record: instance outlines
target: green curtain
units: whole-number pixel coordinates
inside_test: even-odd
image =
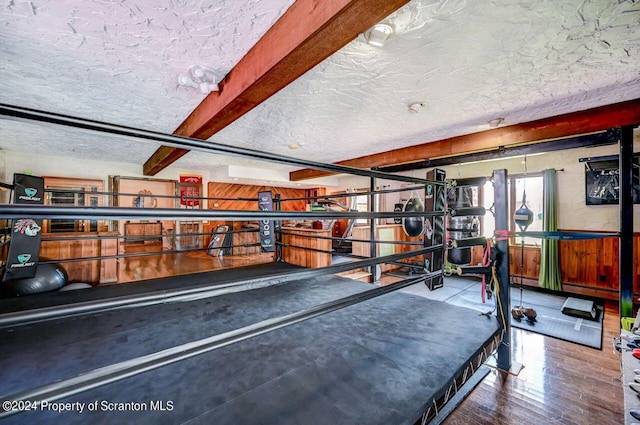
[[[539,286],[550,290],[561,291],[562,287],[558,247],[558,240],[553,240],[543,239],[542,243],[541,260],[539,276]],[[555,169],[542,170],[543,178],[543,231],[557,231],[557,174]]]

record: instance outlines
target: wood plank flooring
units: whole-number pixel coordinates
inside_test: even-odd
[[[493,370],[443,423],[443,425],[562,424],[584,424],[615,425],[624,424],[623,384],[620,380],[620,356],[613,348],[612,338],[619,335],[618,306],[612,302],[606,302],[605,309],[602,350],[593,349],[518,329],[512,329],[513,359],[525,366],[517,377]]]
[[[612,346],[612,338],[619,335],[618,303],[607,302],[605,309],[602,351],[517,329],[512,329],[513,361],[525,365],[517,377],[493,370],[442,424],[446,425],[577,424],[622,425],[625,418],[619,356]],[[211,257],[202,252],[181,254],[170,254],[159,256],[124,258],[119,260],[119,282],[123,283],[143,279],[253,264],[272,261],[272,254],[217,257]],[[473,323],[456,325],[469,326],[469,332],[473,332]]]
[[[118,258],[118,283],[128,283],[148,279],[193,273],[273,262],[273,253],[212,257],[202,250],[183,253],[172,253],[153,255]],[[162,250],[162,246],[158,244],[127,244],[123,249],[125,254],[158,252]]]

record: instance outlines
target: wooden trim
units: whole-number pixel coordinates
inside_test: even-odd
[[[338,162],[337,164],[361,168],[371,168],[418,161],[430,158],[450,157],[467,153],[485,151],[504,146],[528,144],[596,132],[615,127],[640,124],[640,98],[629,101],[590,109],[524,123],[431,142]],[[302,169],[290,173],[290,180],[297,181],[332,175],[333,173],[322,170]]]
[[[174,132],[178,135],[206,140],[257,106],[354,39],[360,34],[406,4],[409,0],[324,0],[297,0],[228,74],[219,85],[219,91],[210,93]],[[145,175],[155,175],[189,151],[162,145],[145,163],[143,169]]]
[[[562,282],[562,291],[548,291],[551,293],[558,293],[565,296],[571,294],[586,296],[588,297],[616,301],[618,300],[618,291],[611,290],[606,288],[599,288],[586,285],[571,283]],[[538,289],[543,289],[538,286],[538,281],[530,278],[523,278],[523,288],[534,287]],[[517,281],[511,285],[518,290],[520,281],[516,276]]]

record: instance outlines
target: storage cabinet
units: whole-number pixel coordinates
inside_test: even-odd
[[[290,227],[283,227],[283,233],[282,240],[285,245],[282,251],[283,260],[288,263],[311,268],[325,267],[330,266],[332,262],[331,249],[331,239],[320,239],[315,237],[320,237],[329,238],[331,234],[330,230],[307,229]],[[322,250],[328,253],[319,252],[313,250]],[[303,249],[308,247],[310,250]]]
[[[125,243],[162,243],[162,222],[126,222],[124,225]]]
[[[102,193],[104,184],[101,180],[94,180],[58,177],[44,176],[44,182],[45,188],[48,192],[45,198],[45,204],[50,205],[76,207],[88,206],[93,207],[106,206],[105,197]],[[43,221],[43,232],[50,233],[73,232],[83,233],[107,231],[108,226],[105,220],[84,219],[80,220],[68,219],[51,219]]]

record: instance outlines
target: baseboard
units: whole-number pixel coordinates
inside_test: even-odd
[[[595,288],[590,286],[572,283],[562,283],[562,293],[579,295],[599,299],[617,301],[619,300],[619,293],[617,290],[604,288]],[[536,279],[525,277],[521,278],[519,275],[510,275],[512,284],[519,285],[522,278],[522,285],[528,287],[543,289],[538,286],[538,280]]]

